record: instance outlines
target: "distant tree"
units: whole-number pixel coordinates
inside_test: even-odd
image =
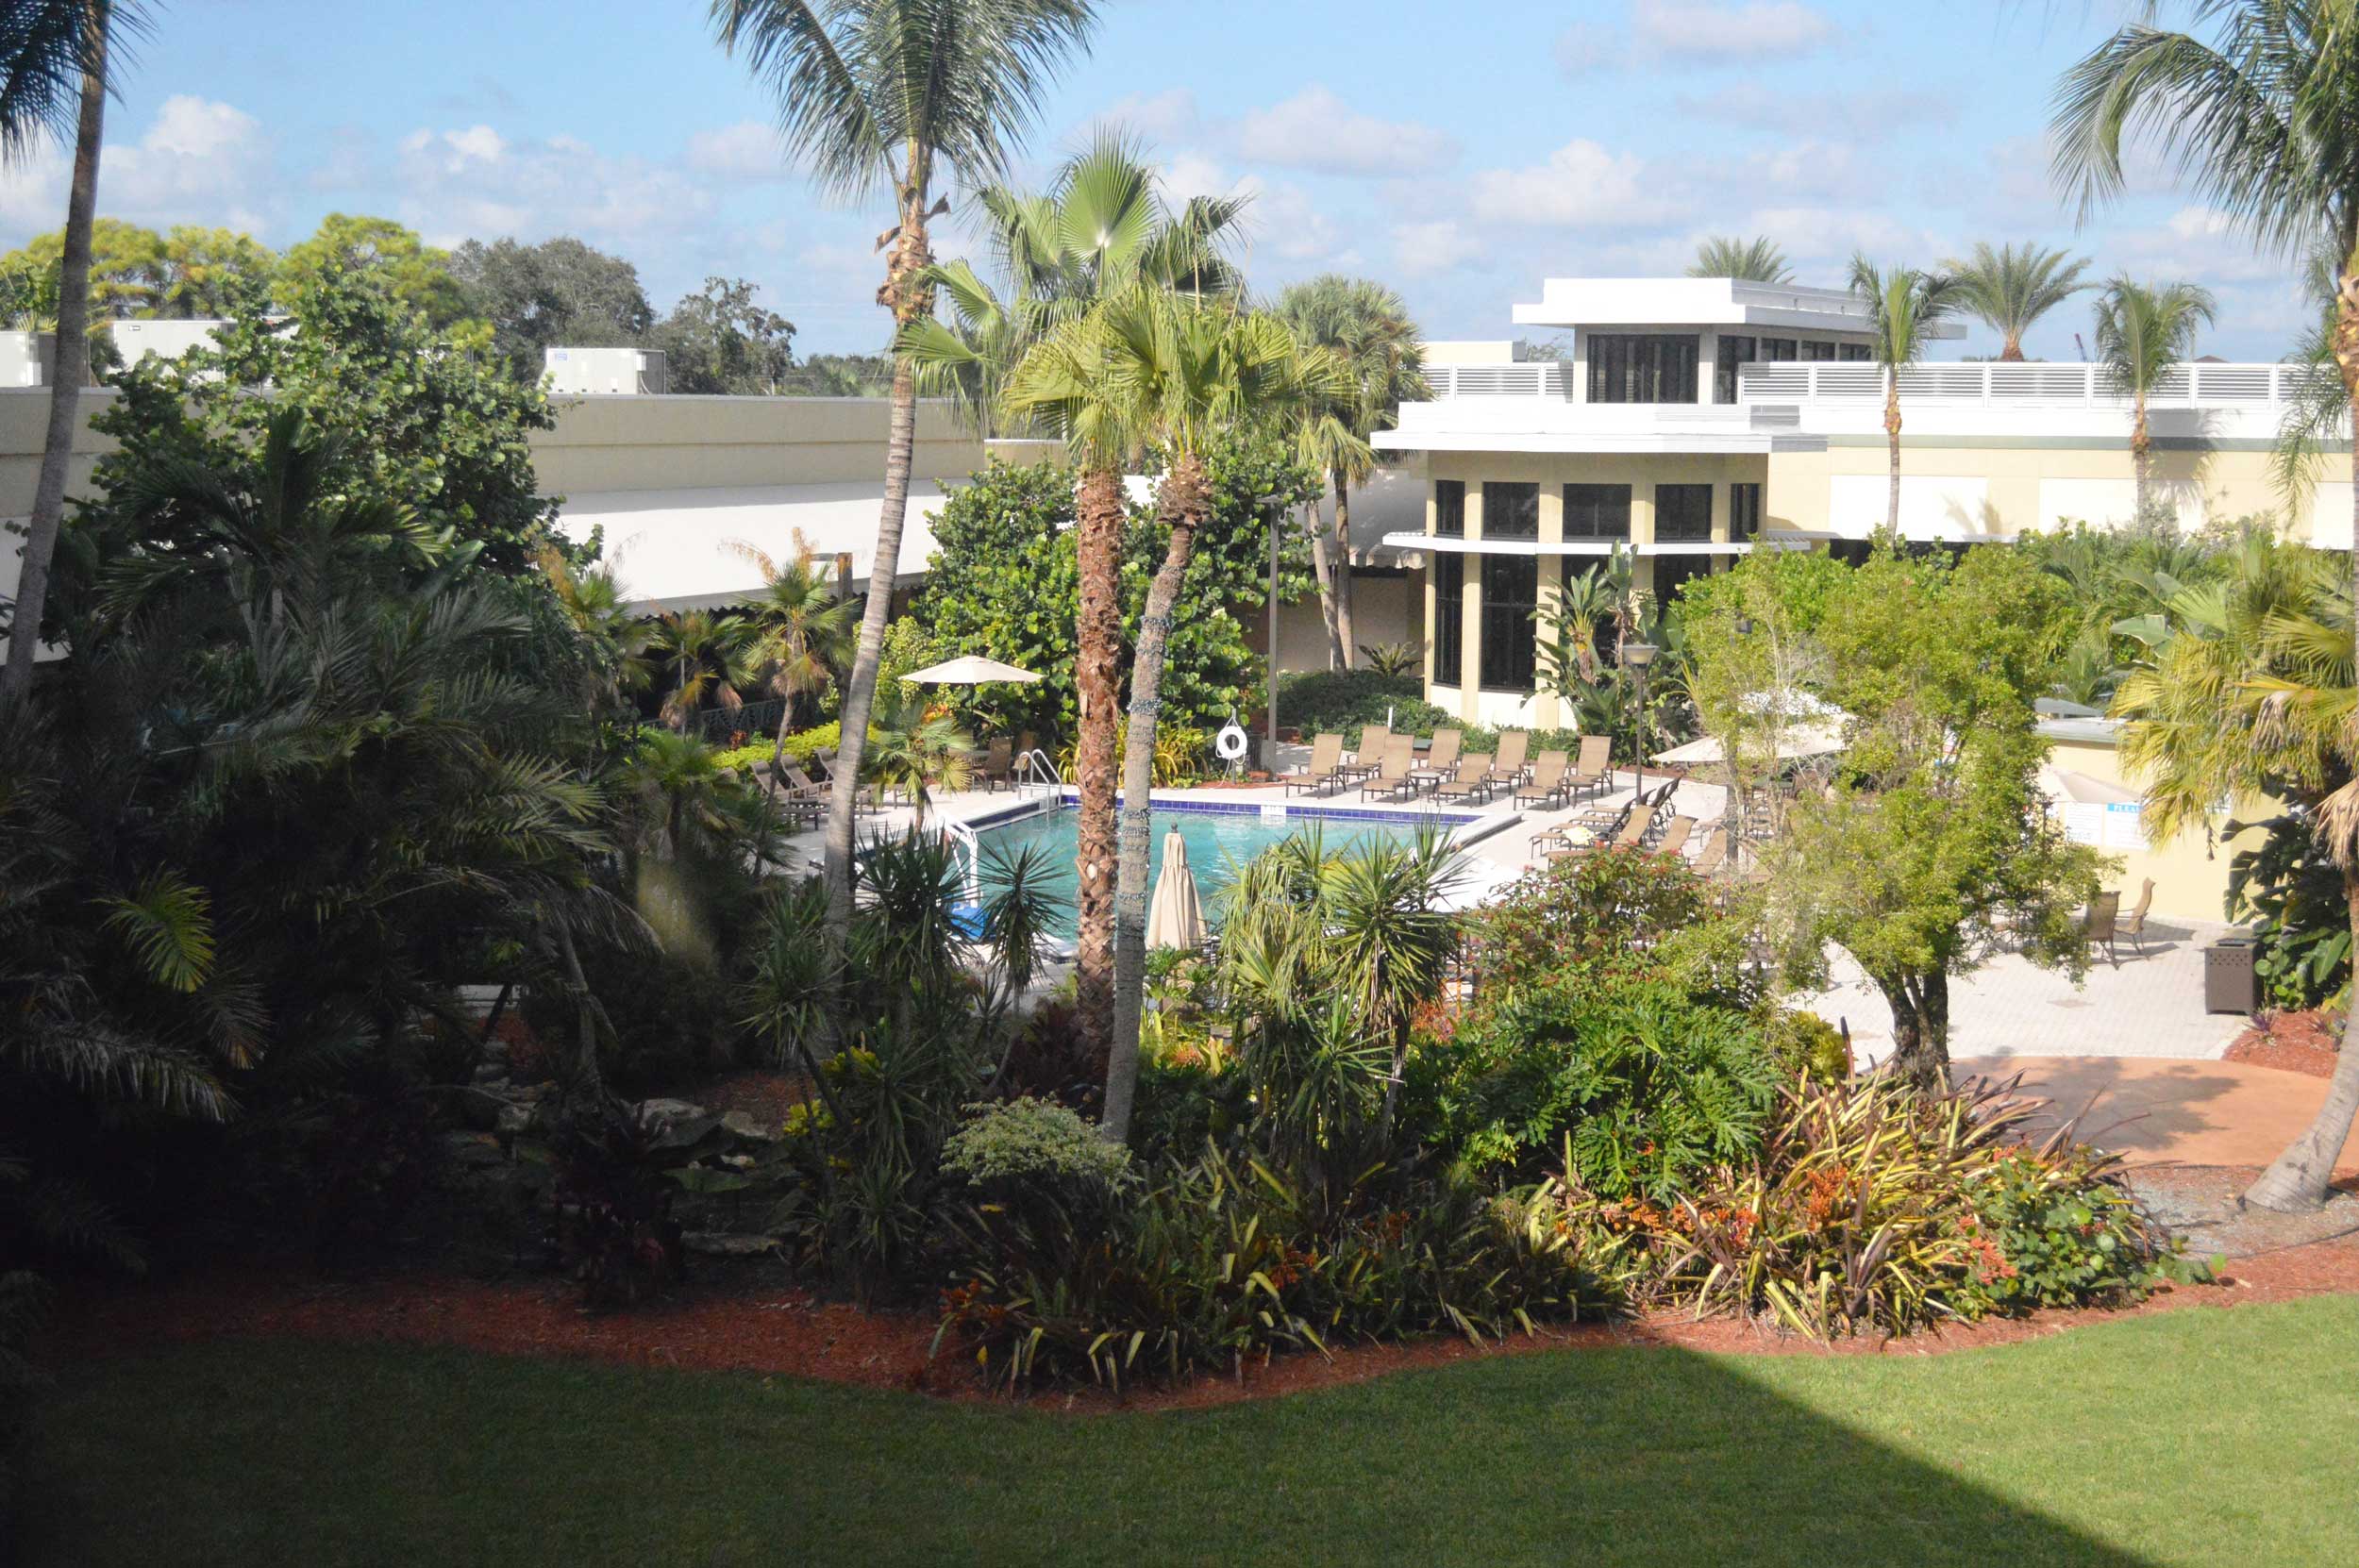
[[[2192,356],[2199,328],[2213,322],[2217,307],[2209,292],[2190,283],[2147,286],[2118,276],[2105,286],[2097,302],[2095,326],[2096,349],[2111,388],[2133,399],[2133,420],[2131,442],[2135,485],[2135,512],[2141,524],[2148,519],[2150,501],[2150,436],[2148,424],[2148,401],[2164,377]]]
[[[779,390],[785,395],[829,397],[878,398],[889,395],[894,374],[894,361],[889,356],[872,355],[822,354],[810,356],[790,365],[780,377]]]
[[[1734,237],[1715,236],[1700,242],[1696,259],[1686,271],[1689,277],[1735,279],[1776,284],[1792,282],[1793,275],[1782,249],[1765,236],[1746,240]]]
[[[209,319],[224,317],[241,295],[240,283],[267,285],[276,273],[276,254],[245,233],[224,228],[176,225],[164,238],[160,315],[183,319]]]
[[[1851,265],[1850,291],[1867,304],[1873,339],[1871,354],[1883,370],[1885,385],[1884,426],[1887,434],[1889,460],[1889,496],[1887,527],[1896,538],[1899,527],[1902,423],[1899,397],[1899,372],[1919,360],[1936,327],[1953,312],[1958,302],[1958,285],[1947,275],[1904,268],[1881,271],[1863,256],[1855,256]]]
[[[165,239],[151,229],[107,217],[93,220],[91,236],[90,309],[94,319],[149,318],[159,313],[168,283]],[[26,274],[39,279],[36,314],[41,330],[54,329],[63,241],[60,231],[37,236],[0,259],[0,272]]]
[[[504,237],[489,244],[470,239],[452,255],[450,268],[469,295],[470,309],[491,323],[494,346],[522,380],[537,380],[544,373],[545,349],[555,346],[616,346],[639,343],[654,325],[655,317],[633,263],[600,251],[575,237],[560,236],[530,245]]]
[[[305,288],[332,271],[369,271],[382,279],[389,295],[408,307],[424,312],[430,325],[447,328],[471,314],[466,291],[451,271],[449,253],[426,245],[418,234],[393,220],[337,212],[326,218],[312,237],[291,247],[282,258],[276,282],[281,305],[301,296]]]
[[[649,343],[666,352],[671,391],[683,393],[758,395],[777,393],[792,361],[794,324],[757,304],[757,285],[745,280],[709,275],[701,292],[689,294],[647,335]]]
[[[1960,308],[1998,332],[2002,340],[2000,362],[2023,362],[2022,338],[2037,319],[2091,285],[2080,280],[2088,259],[2027,242],[1995,249],[1986,241],[1976,244],[1970,257],[1943,263],[1955,279]]]

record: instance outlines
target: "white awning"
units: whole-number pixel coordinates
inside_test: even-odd
[[[838,555],[849,554],[854,586],[865,585],[872,565],[882,494],[880,481],[828,484],[593,492],[566,497],[558,519],[558,531],[577,543],[603,527],[604,559],[613,567],[633,609],[711,609],[746,599],[762,586],[761,573],[735,546],[748,545],[781,562],[795,554],[797,534],[820,563],[831,569]],[[945,500],[945,492],[931,481],[912,481],[896,571],[904,578],[923,573],[935,545],[928,522]]]

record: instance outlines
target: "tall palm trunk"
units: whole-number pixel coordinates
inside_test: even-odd
[[[2359,1043],[2349,1038],[2348,1029],[2324,1102],[2309,1128],[2274,1160],[2244,1195],[2246,1202],[2272,1210],[2295,1212],[2316,1209],[2326,1202],[2337,1159],[2359,1112]],[[2332,347],[2344,383],[2347,408],[2359,411],[2359,268],[2357,256],[2346,261],[2337,277],[2337,305]],[[2343,871],[2348,924],[2359,946],[2359,864],[2347,859]],[[2359,604],[2359,485],[2354,485],[2351,592],[2354,606]],[[2354,475],[2359,476],[2359,413],[2354,414],[2351,442]]]
[[[2141,526],[2147,520],[2150,491],[2150,442],[2145,392],[2141,390],[2134,394],[2133,424],[2131,441],[2133,467],[2134,518]]]
[[[2022,349],[2019,335],[2011,332],[2006,335],[1999,361],[2012,363],[2025,362],[2026,358]]]
[[[1119,573],[1124,508],[1119,475],[1111,468],[1084,473],[1078,498],[1079,614],[1077,631],[1077,683],[1080,710],[1076,762],[1079,795],[1077,871],[1078,907],[1077,1001],[1081,1028],[1094,1052],[1102,1056],[1112,1044],[1114,1004],[1114,916],[1117,848],[1114,812],[1119,718],[1119,655],[1122,636]]]
[[[826,826],[823,870],[828,904],[825,932],[830,973],[840,972],[852,923],[855,807],[886,625],[890,616],[913,460],[916,392],[913,364],[904,356],[897,356],[895,368],[882,503],[862,625],[841,709],[841,728]],[[878,301],[893,313],[897,329],[930,313],[932,291],[925,276],[931,260],[927,235],[928,209],[924,185],[912,184],[902,190],[900,222]]]
[[[1160,684],[1173,615],[1196,532],[1203,513],[1205,481],[1201,459],[1190,452],[1178,458],[1163,487],[1160,509],[1172,526],[1165,557],[1151,585],[1135,650],[1128,727],[1124,751],[1114,946],[1114,1023],[1101,1129],[1111,1141],[1126,1141],[1136,1080],[1146,962],[1151,828],[1149,794],[1160,708]]]
[[[1900,532],[1901,470],[1901,435],[1902,424],[1898,388],[1898,368],[1886,367],[1887,390],[1884,421],[1888,441],[1889,476],[1887,526],[1896,547]]]
[[[1351,670],[1356,642],[1353,622],[1353,592],[1350,543],[1348,485],[1344,470],[1337,466],[1332,475],[1336,493],[1332,566],[1340,668]]]
[[[1329,642],[1329,666],[1331,671],[1348,667],[1347,644],[1339,612],[1340,602],[1335,563],[1330,548],[1326,527],[1316,498],[1306,505],[1307,531],[1311,541],[1324,628]]]
[[[106,15],[103,7],[90,0],[91,58],[82,81],[66,225],[63,237],[48,424],[26,542],[24,546],[6,672],[0,676],[0,697],[22,697],[29,689],[44,615],[49,571],[59,531],[68,467],[80,425],[79,393],[86,376],[92,239],[106,95]]]

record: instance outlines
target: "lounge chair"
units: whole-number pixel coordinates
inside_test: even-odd
[[[1530,733],[1522,730],[1501,731],[1490,776],[1493,782],[1504,788],[1514,788],[1520,785],[1530,776],[1529,754]]]
[[[1014,782],[1012,740],[1002,735],[990,740],[982,758],[975,766],[974,776],[988,793],[1003,786],[1012,789]]]
[[[1367,725],[1362,731],[1356,749],[1348,759],[1340,765],[1338,771],[1345,775],[1347,782],[1373,776],[1380,771],[1385,749],[1391,738],[1389,725]]]
[[[1642,843],[1653,823],[1655,812],[1651,806],[1642,804],[1632,808],[1617,831],[1613,834],[1546,852],[1551,861],[1574,858],[1604,848],[1625,849],[1633,848]]]
[[[2085,939],[2092,947],[2102,944],[2113,966],[2118,968],[2118,959],[2116,945],[2118,930],[2119,892],[2106,892],[2096,895],[2084,914],[2083,932]]]
[[[1435,799],[1469,800],[1480,804],[1487,801],[1497,785],[1493,777],[1493,757],[1488,754],[1466,754],[1460,761],[1457,774],[1452,779],[1437,783],[1434,790]]]
[[[1413,768],[1414,759],[1414,737],[1395,734],[1389,741],[1376,776],[1362,783],[1364,800],[1379,795],[1393,799],[1415,792],[1417,786]]]
[[[1425,759],[1411,769],[1412,776],[1421,789],[1430,788],[1454,776],[1463,741],[1463,731],[1455,728],[1436,730]]]
[[[1700,877],[1710,878],[1719,873],[1727,863],[1729,837],[1725,827],[1715,827],[1705,840],[1699,852],[1689,863],[1689,869]]]
[[[1682,815],[1677,815],[1668,819],[1659,840],[1653,847],[1655,853],[1675,857],[1683,857],[1685,845],[1696,825],[1695,819]]]
[[[2130,913],[2117,924],[2116,931],[2118,936],[2125,936],[2131,939],[2139,956],[2143,958],[2143,936],[2155,888],[2153,878],[2144,878],[2139,898]]]
[[[786,778],[798,793],[806,792],[824,803],[831,792],[831,785],[825,785],[813,780],[802,768],[789,763],[783,771]],[[855,816],[864,813],[875,814],[884,809],[874,784],[861,787],[854,795]]]
[[[1567,754],[1562,750],[1548,750],[1541,753],[1531,771],[1531,781],[1516,788],[1514,797],[1516,805],[1546,805],[1552,808],[1562,805],[1569,794],[1567,775],[1569,764]]]
[[[1288,776],[1283,781],[1285,792],[1291,794],[1299,791],[1317,795],[1341,787],[1347,781],[1339,770],[1343,747],[1341,732],[1322,732],[1315,737],[1309,760],[1300,770]]]
[[[1610,787],[1612,779],[1610,736],[1582,736],[1581,740],[1578,757],[1568,782],[1568,792],[1600,793]]]

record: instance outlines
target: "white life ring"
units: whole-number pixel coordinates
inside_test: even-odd
[[[1214,741],[1214,750],[1223,760],[1235,761],[1244,759],[1249,748],[1249,737],[1232,719],[1218,732]]]

